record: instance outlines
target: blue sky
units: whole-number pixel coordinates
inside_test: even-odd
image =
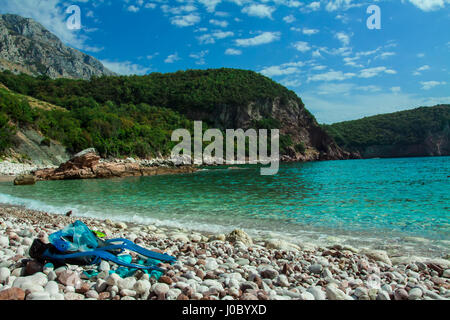
[[[122,74],[144,74],[152,72],[171,72],[179,70],[227,67],[255,70],[294,90],[321,123],[330,123],[439,103],[450,103],[450,0],[375,0],[369,1],[335,0],[328,1],[266,0],[253,1],[249,0],[75,0],[71,1],[49,0],[0,0],[0,13],[15,13],[37,20],[68,44],[99,59],[112,70]],[[69,16],[65,11],[72,4],[81,8],[81,30],[69,30],[66,23]],[[378,5],[381,13],[381,29],[368,29],[366,22],[371,14],[366,12],[369,5]]]

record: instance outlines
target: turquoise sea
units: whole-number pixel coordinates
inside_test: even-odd
[[[239,227],[251,233],[288,238],[295,242],[340,242],[384,249],[400,254],[419,254],[437,256],[448,254],[450,241],[450,157],[378,159],[282,164],[276,176],[261,176],[259,167],[247,166],[240,170],[230,170],[224,167],[207,168],[195,174],[99,180],[56,181],[40,182],[33,186],[14,187],[11,183],[0,183],[0,203],[21,205],[34,209],[63,214],[72,209],[75,215],[181,227],[201,231],[226,232]]]

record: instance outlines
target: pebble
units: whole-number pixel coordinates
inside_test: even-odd
[[[322,268],[323,268],[321,264],[315,264],[311,265],[308,269],[311,273],[318,274],[320,274],[322,272]]]
[[[153,290],[157,295],[165,295],[169,290],[169,286],[167,284],[163,283],[158,283],[154,285]]]
[[[350,297],[334,285],[328,285],[326,288],[326,295],[329,300],[349,300]]]
[[[5,284],[10,276],[11,274],[10,270],[8,268],[4,267],[3,267],[1,268],[0,269],[0,284]]]
[[[133,288],[136,283],[136,278],[134,277],[126,277],[128,278],[120,279],[117,284],[119,290],[129,290],[133,289]]]
[[[145,280],[139,280],[135,283],[134,288],[134,290],[138,293],[136,294],[141,294],[141,295],[149,291],[150,291],[151,285],[149,281]]]
[[[376,300],[391,300],[388,292],[384,291],[385,290],[380,290],[377,295]]]
[[[57,282],[53,281],[49,281],[45,287],[44,290],[51,295],[53,295],[57,293],[59,293],[59,287]]]
[[[407,300],[408,298],[408,292],[406,290],[402,289],[396,289],[394,292],[394,296],[395,300]]]
[[[410,290],[408,294],[409,294],[408,299],[411,300],[416,300],[422,297],[423,293],[421,289],[419,288],[414,288]]]
[[[301,299],[304,300],[317,300],[313,294],[307,291],[304,292],[299,295],[301,295]]]
[[[326,300],[326,296],[324,291],[323,291],[321,287],[313,286],[314,287],[310,287],[305,291],[313,295],[314,299],[317,300]]]
[[[98,299],[99,299],[99,293],[97,291],[93,290],[90,290],[86,292],[85,295],[87,298]]]

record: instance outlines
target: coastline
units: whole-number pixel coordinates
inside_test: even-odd
[[[443,259],[430,259],[423,257],[389,257],[387,253],[379,250],[371,250],[336,244],[326,247],[304,247],[279,239],[253,239],[244,232],[239,231],[228,235],[197,232],[174,228],[89,218],[69,217],[30,210],[15,206],[2,205],[0,209],[0,248],[0,274],[10,274],[0,277],[0,300],[3,293],[22,290],[26,299],[48,300],[97,299],[113,300],[155,299],[262,300],[317,300],[328,299],[337,300],[450,299],[450,261]],[[129,281],[135,283],[129,288],[118,283],[107,284],[109,275],[105,273],[92,279],[83,279],[82,271],[89,267],[71,266],[67,269],[39,271],[32,275],[28,274],[31,268],[22,262],[28,257],[26,252],[34,237],[44,238],[78,219],[83,221],[92,229],[104,232],[109,237],[125,237],[144,247],[163,251],[177,257],[178,262],[168,268],[166,275],[158,280],[137,273]],[[27,291],[23,283],[37,278],[46,276],[42,283]],[[60,281],[67,272],[75,273],[77,283],[67,284]],[[62,285],[59,290],[47,290],[50,284]],[[145,286],[146,290],[136,287],[136,282]],[[114,268],[112,263],[107,268]]]

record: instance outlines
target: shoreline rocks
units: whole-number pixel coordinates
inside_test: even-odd
[[[172,166],[161,164],[154,162],[138,162],[133,159],[128,159],[124,161],[109,161],[102,159],[96,154],[95,149],[88,149],[79,153],[67,162],[62,164],[57,168],[52,168],[34,171],[34,175],[37,181],[56,180],[91,179],[102,179],[118,177],[141,176],[147,176],[171,174],[192,173],[198,170],[192,166]]]

